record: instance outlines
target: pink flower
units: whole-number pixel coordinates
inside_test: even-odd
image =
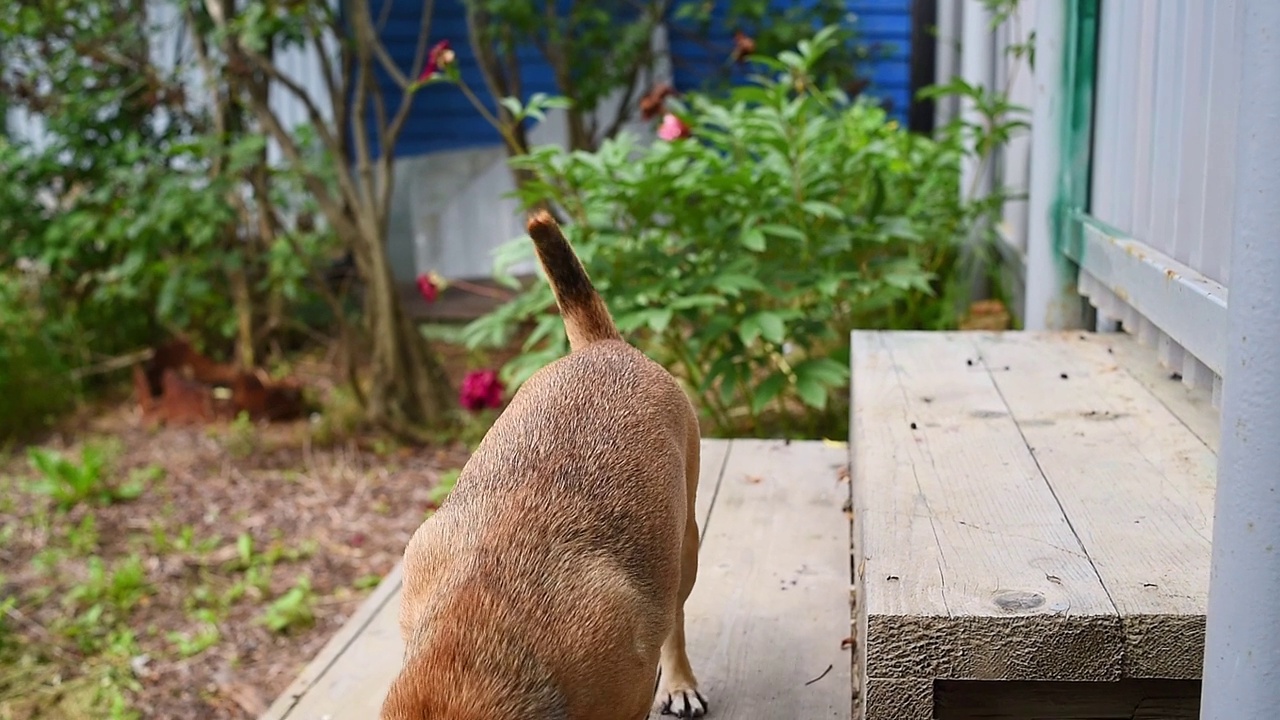
[[[690,137],[692,133],[689,127],[678,117],[670,112],[664,115],[657,132],[658,137],[665,141],[674,141],[678,139]]]
[[[426,302],[431,303],[437,299],[441,288],[433,274],[424,273],[419,275],[416,280],[418,290]]]
[[[430,79],[451,65],[456,58],[449,39],[445,39],[438,42],[430,49],[425,67],[419,77],[417,82],[424,82]]]
[[[502,405],[504,388],[495,370],[471,371],[463,380],[459,397],[460,404],[466,409],[472,412],[477,412],[485,408],[498,408]]]

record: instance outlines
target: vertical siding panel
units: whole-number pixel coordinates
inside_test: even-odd
[[[1102,0],[1101,9],[1100,37],[1096,86],[1094,144],[1089,213],[1109,223],[1114,214],[1116,137],[1120,110],[1118,60],[1121,38],[1121,6],[1111,0]]]
[[[1133,160],[1134,177],[1131,187],[1132,217],[1128,231],[1139,239],[1146,240],[1150,235],[1150,173],[1152,165],[1154,87],[1157,25],[1157,11],[1160,4],[1155,2],[1140,2],[1142,13],[1137,35],[1131,40],[1138,43],[1138,55],[1136,63],[1137,81],[1134,109],[1134,122],[1131,140],[1135,149]]]
[[[1003,172],[1001,182],[1010,193],[1025,195],[1028,189],[1030,168],[1030,151],[1035,127],[1016,133],[1002,150]],[[1034,100],[1033,74],[1027,57],[1011,58],[1007,52],[997,61],[998,67],[1004,68],[1010,101],[1014,105],[1030,109]],[[1010,239],[1014,247],[1025,252],[1028,227],[1028,202],[1024,197],[1006,203],[1003,217],[1009,229]],[[1033,6],[1019,7],[1019,22],[1015,25],[1010,23],[1007,27],[1006,43],[1026,43],[1033,26]],[[1030,121],[1029,111],[1023,118]]]
[[[1212,18],[1212,45],[1209,95],[1206,99],[1208,124],[1204,149],[1206,169],[1203,179],[1203,222],[1201,231],[1200,256],[1193,264],[1199,271],[1229,287],[1229,248],[1234,226],[1234,192],[1235,122],[1237,102],[1239,97],[1239,49],[1235,39],[1235,18],[1238,11],[1236,0],[1214,0]]]
[[[1132,192],[1135,180],[1135,164],[1137,148],[1137,102],[1141,24],[1143,15],[1142,3],[1109,0],[1108,4],[1120,15],[1116,66],[1109,71],[1117,76],[1115,145],[1111,165],[1111,181],[1115,194],[1113,199],[1111,216],[1101,218],[1122,231],[1132,234],[1134,230]]]
[[[1179,114],[1182,119],[1182,130],[1178,151],[1181,163],[1177,180],[1176,198],[1173,210],[1175,217],[1175,234],[1173,238],[1173,256],[1180,261],[1191,265],[1201,254],[1200,248],[1202,235],[1203,209],[1200,199],[1206,159],[1203,151],[1209,111],[1204,101],[1208,94],[1212,23],[1212,5],[1210,0],[1186,0],[1186,15],[1183,50],[1183,66],[1184,90]]]
[[[1146,233],[1138,238],[1157,250],[1169,254],[1172,249],[1173,221],[1178,163],[1181,97],[1184,88],[1181,63],[1179,59],[1183,39],[1181,30],[1182,16],[1185,6],[1182,0],[1166,0],[1158,4],[1157,12],[1153,102],[1149,109],[1152,119],[1148,217]]]

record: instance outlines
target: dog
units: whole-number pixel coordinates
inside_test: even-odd
[[[400,628],[405,644],[403,664],[382,705],[381,720],[644,720],[652,709],[679,717],[701,717],[708,709],[686,654],[684,604],[696,581],[699,535],[695,514],[700,444],[698,418],[689,398],[669,372],[623,340],[605,304],[555,220],[544,210],[530,215],[526,225],[564,321],[571,352],[539,370],[521,386],[464,467],[449,498],[411,537],[404,554]]]

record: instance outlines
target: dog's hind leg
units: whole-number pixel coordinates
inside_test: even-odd
[[[681,576],[675,622],[672,632],[661,647],[660,674],[656,705],[664,715],[673,715],[683,718],[704,716],[709,704],[699,690],[686,650],[684,605],[696,582],[698,566],[699,534],[695,506],[699,469],[699,443],[695,433],[686,472],[686,480],[688,484],[686,526],[682,543]]]

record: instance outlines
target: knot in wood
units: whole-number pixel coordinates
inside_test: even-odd
[[[1025,612],[1037,609],[1044,605],[1045,601],[1044,596],[1037,592],[1019,591],[1002,591],[994,596],[994,601],[997,606],[1006,611],[1013,612]]]

